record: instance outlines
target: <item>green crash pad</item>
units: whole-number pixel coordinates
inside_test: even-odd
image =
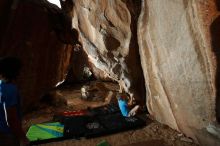
[[[63,126],[62,124],[58,122],[53,122],[55,123],[49,123],[35,124],[30,127],[26,135],[31,142],[33,141],[44,140],[52,139],[57,138],[63,137],[64,128],[64,124]]]

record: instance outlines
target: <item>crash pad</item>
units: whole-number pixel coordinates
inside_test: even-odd
[[[146,121],[136,116],[132,117],[124,117],[121,113],[118,105],[110,104],[109,105],[87,110],[89,111],[71,111],[65,112],[60,115],[55,115],[57,122],[49,123],[35,124],[30,127],[27,133],[27,136],[30,141],[32,145],[45,143],[64,140],[69,139],[73,139],[90,138],[97,137],[105,135],[112,134],[124,131],[129,130],[140,128],[146,125]]]
[[[61,137],[63,137],[64,127],[64,125],[58,122],[52,122],[54,123],[49,123],[35,124],[31,126],[30,127],[26,135],[29,140],[32,141],[37,141],[44,140],[53,139]]]

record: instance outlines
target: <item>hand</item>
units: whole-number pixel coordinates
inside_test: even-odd
[[[140,106],[138,105],[135,106],[135,107],[131,109],[128,115],[130,117],[131,117],[136,115],[138,110],[139,110]]]

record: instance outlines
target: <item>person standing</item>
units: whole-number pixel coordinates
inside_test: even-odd
[[[21,67],[21,63],[20,60],[14,57],[3,57],[5,58],[0,58],[0,145],[3,146],[25,146],[29,145],[29,142],[22,128],[20,100],[19,92],[14,82],[19,73]]]

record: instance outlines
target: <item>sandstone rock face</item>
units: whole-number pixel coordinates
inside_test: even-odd
[[[167,0],[161,1],[153,1],[149,0],[142,3],[142,12],[139,19],[139,26],[138,28],[140,52],[145,78],[146,87],[148,92],[147,104],[150,112],[157,120],[167,124],[174,128],[179,130],[185,133],[189,136],[200,141],[197,130],[201,130],[206,127],[215,120],[215,83],[211,50],[205,30],[199,9],[202,5],[206,4],[199,1],[187,1],[181,0],[171,1]]]
[[[119,82],[123,89],[131,95],[131,100],[135,99],[139,102],[144,104],[145,96],[145,90],[144,83],[143,74],[140,63],[138,46],[137,39],[137,22],[140,11],[141,5],[138,1],[134,3],[131,0],[126,3],[122,1],[115,0],[111,1],[107,0],[97,1],[90,1],[83,0],[79,1],[73,1],[73,13],[68,15],[73,16],[72,23],[74,28],[76,28],[80,33],[80,38],[83,43],[83,47],[87,54],[89,59],[93,64],[97,68],[104,73],[104,75],[114,80]]]
[[[202,10],[209,11],[214,9],[208,5],[215,6],[214,1],[199,1],[193,0],[189,1],[181,0],[161,0],[155,1],[151,0],[139,1],[125,1],[115,0],[109,1],[105,0],[101,1],[92,1],[82,0],[80,1],[73,1],[73,27],[79,30],[81,39],[85,50],[92,63],[98,68],[103,71],[111,78],[119,82],[123,88],[137,99],[141,98],[138,90],[134,87],[139,87],[142,74],[142,70],[145,80],[147,105],[150,113],[155,119],[172,127],[186,134],[204,145],[209,144],[214,145],[219,144],[219,140],[212,139],[212,137],[204,139],[203,135],[207,135],[207,128],[216,121],[215,108],[215,104],[217,97],[216,92],[215,59],[213,59],[212,46],[208,35],[211,23],[205,26],[204,16],[208,17]],[[142,69],[139,66],[139,53]],[[135,50],[139,47],[139,51]]]

